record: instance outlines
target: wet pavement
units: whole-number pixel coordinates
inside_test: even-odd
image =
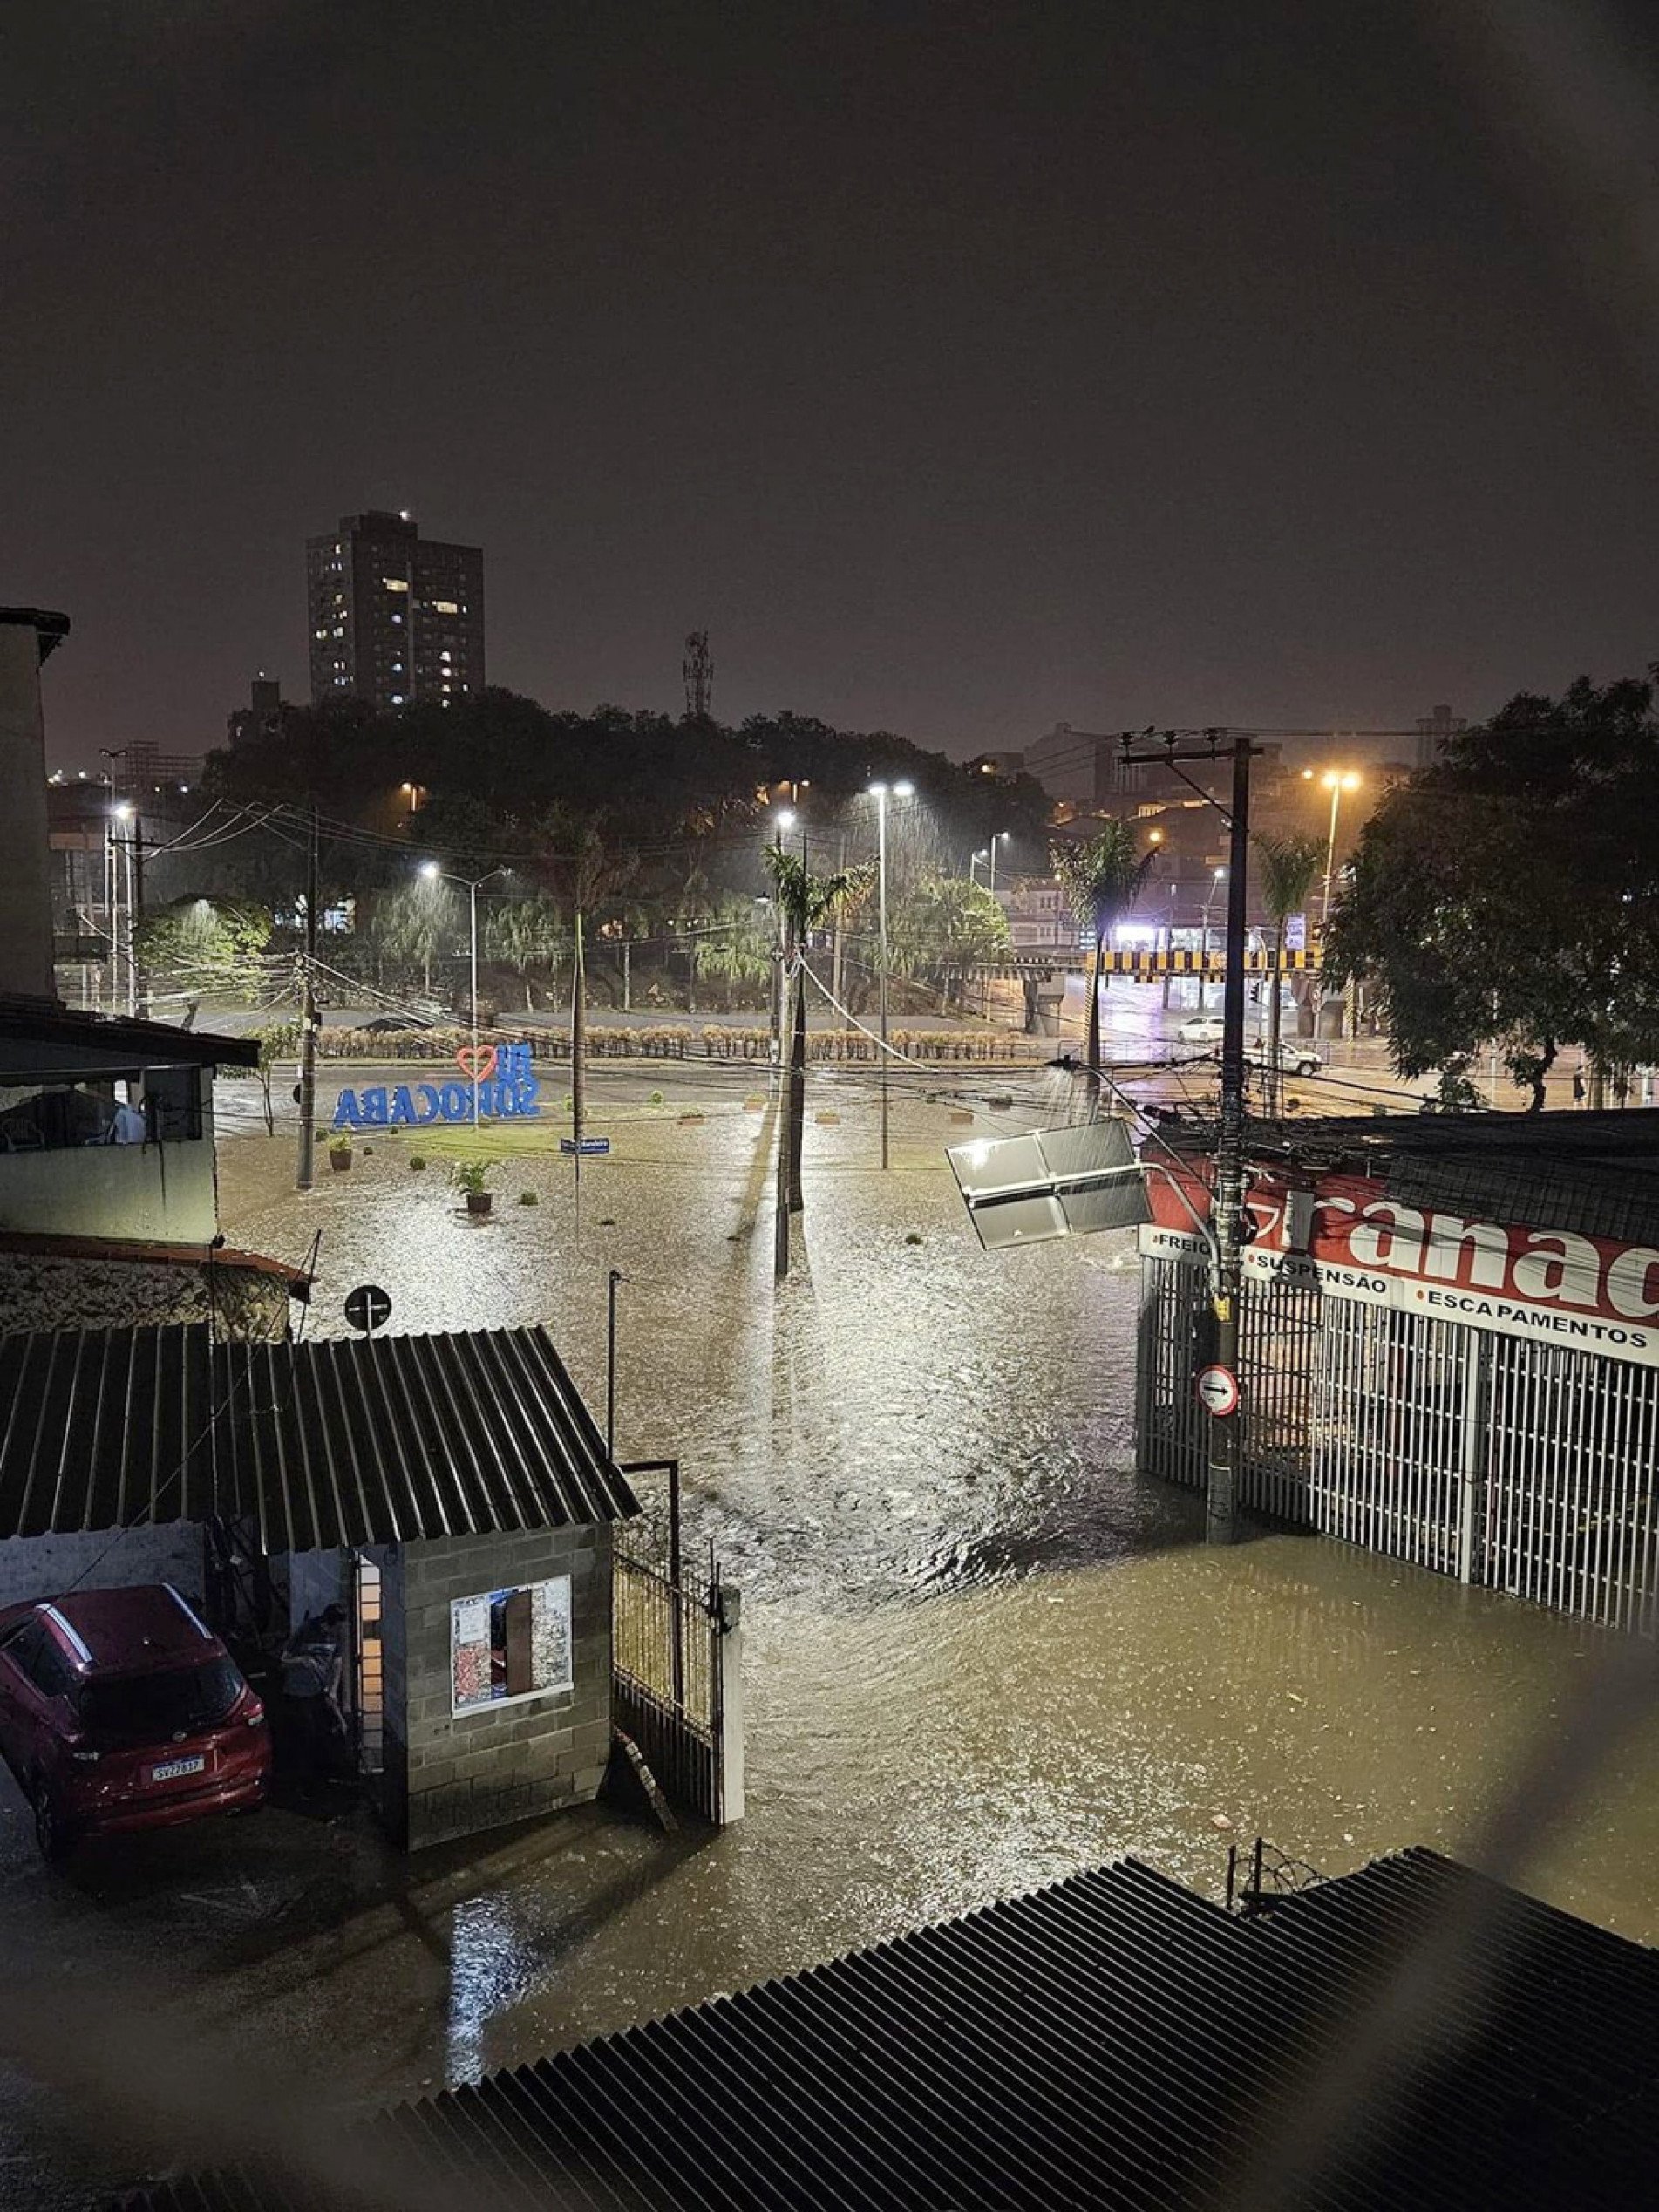
[[[546,1322],[595,1407],[604,1403],[606,1273],[620,1268],[619,1452],[684,1461],[689,1554],[712,1543],[745,1600],[749,1817],[717,1838],[663,1838],[600,1809],[405,1864],[382,1851],[364,1821],[282,1814],[86,1855],[67,1876],[35,1862],[15,1791],[0,1782],[0,1896],[11,1991],[41,1988],[116,2040],[139,2022],[151,2112],[201,2111],[204,2066],[281,2112],[282,2082],[316,2083],[345,2101],[398,2097],[465,2078],[1131,1851],[1218,1893],[1228,1841],[1262,1833],[1327,1872],[1416,1841],[1457,1849],[1505,1787],[1523,1742],[1552,1726],[1601,1646],[1594,1634],[1538,1611],[1309,1536],[1265,1535],[1223,1555],[1201,1547],[1194,1499],[1136,1482],[1130,1464],[1137,1273],[1126,1236],[982,1255],[961,1208],[942,1148],[1070,1111],[1064,1079],[1037,1077],[1010,1107],[994,1086],[903,1079],[894,1095],[894,1169],[879,1174],[874,1077],[813,1079],[799,1266],[779,1294],[772,1283],[770,1115],[748,1110],[764,1076],[706,1077],[694,1121],[682,1094],[632,1065],[600,1074],[591,1117],[615,1154],[585,1165],[579,1205],[551,1129],[495,1168],[496,1215],[470,1222],[443,1171],[466,1136],[382,1138],[306,1198],[291,1191],[292,1139],[234,1138],[221,1147],[221,1206],[230,1242],[299,1259],[322,1231],[311,1331],[342,1334],[344,1291],[365,1279],[387,1288],[401,1330]],[[1651,1731],[1528,1871],[1539,1893],[1638,1937],[1659,1938],[1650,1859],[1659,1834],[1659,1733]],[[91,2181],[145,2162],[137,2147],[50,2145],[60,2181],[41,2181],[43,2106],[25,2094],[0,2106],[0,2204],[90,2202]]]

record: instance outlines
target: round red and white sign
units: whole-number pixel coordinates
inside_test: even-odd
[[[1200,1403],[1209,1413],[1219,1418],[1228,1417],[1237,1411],[1240,1396],[1237,1378],[1232,1370],[1224,1365],[1210,1365],[1200,1370],[1195,1379],[1196,1394]]]

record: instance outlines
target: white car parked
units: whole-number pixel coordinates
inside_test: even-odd
[[[1223,1033],[1223,1024],[1220,1014],[1199,1013],[1189,1017],[1181,1022],[1177,1031],[1178,1038],[1184,1043],[1210,1045],[1220,1043]]]
[[[1325,1065],[1323,1054],[1312,1040],[1282,1037],[1278,1046],[1278,1065],[1281,1072],[1289,1072],[1301,1077],[1310,1077],[1321,1072]],[[1256,1039],[1248,1044],[1246,1051],[1247,1064],[1264,1070],[1269,1064],[1268,1048],[1265,1040]]]

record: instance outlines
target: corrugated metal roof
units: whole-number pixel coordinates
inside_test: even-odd
[[[67,1047],[143,1064],[256,1066],[259,1055],[259,1040],[253,1037],[231,1038],[186,1030],[167,1024],[125,1017],[105,1017],[10,995],[0,997],[0,1044],[24,1042],[45,1048]]]
[[[1649,2200],[1659,2129],[1659,1956],[1486,1882],[1429,1853],[1415,1850],[1281,1903],[1245,1922],[1132,1861],[380,2115],[351,2137],[350,2168],[439,2182],[474,2212],[501,2207],[836,2208],[838,2212],[942,2212],[942,2208],[1181,2207],[1268,2202],[1254,2157],[1302,2128],[1302,2066],[1343,2048],[1358,1998],[1397,1973],[1412,1937],[1469,1915],[1470,1943],[1451,1948],[1432,2034],[1419,2039],[1404,2090],[1344,2136],[1304,2200],[1331,2211],[1627,2205]],[[138,2212],[273,2212],[297,2202],[328,2212],[362,2202],[320,2172],[250,2167],[173,2180],[127,2202]]]
[[[251,1517],[267,1549],[281,1551],[615,1521],[638,1508],[545,1330],[534,1328],[330,1341],[214,1344],[201,1325],[28,1334],[0,1339],[0,1538],[226,1516]]]

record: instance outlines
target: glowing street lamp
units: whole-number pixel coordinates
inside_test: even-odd
[[[1213,868],[1211,879],[1203,903],[1200,945],[1200,963],[1198,997],[1198,1011],[1201,1013],[1205,1010],[1207,961],[1212,907],[1214,895],[1227,879],[1227,870],[1225,865],[1217,865]]]
[[[500,866],[478,879],[468,879],[447,874],[435,860],[427,860],[420,864],[419,875],[427,881],[447,881],[467,889],[469,898],[472,1075],[472,1122],[475,1128],[479,1120],[479,1058],[478,892],[482,886],[496,877],[513,874],[510,867]]]
[[[1340,802],[1343,793],[1355,791],[1360,787],[1363,778],[1356,772],[1332,770],[1325,771],[1318,779],[1321,786],[1330,793],[1330,808],[1326,861],[1323,875],[1321,922],[1322,930],[1329,924]],[[1309,769],[1302,771],[1304,780],[1313,781],[1316,772]]]
[[[979,862],[988,862],[988,888],[995,895],[996,851],[998,844],[1008,842],[1010,833],[1002,832],[992,834],[987,848],[982,848],[970,857],[970,880],[977,881],[975,872]]]

